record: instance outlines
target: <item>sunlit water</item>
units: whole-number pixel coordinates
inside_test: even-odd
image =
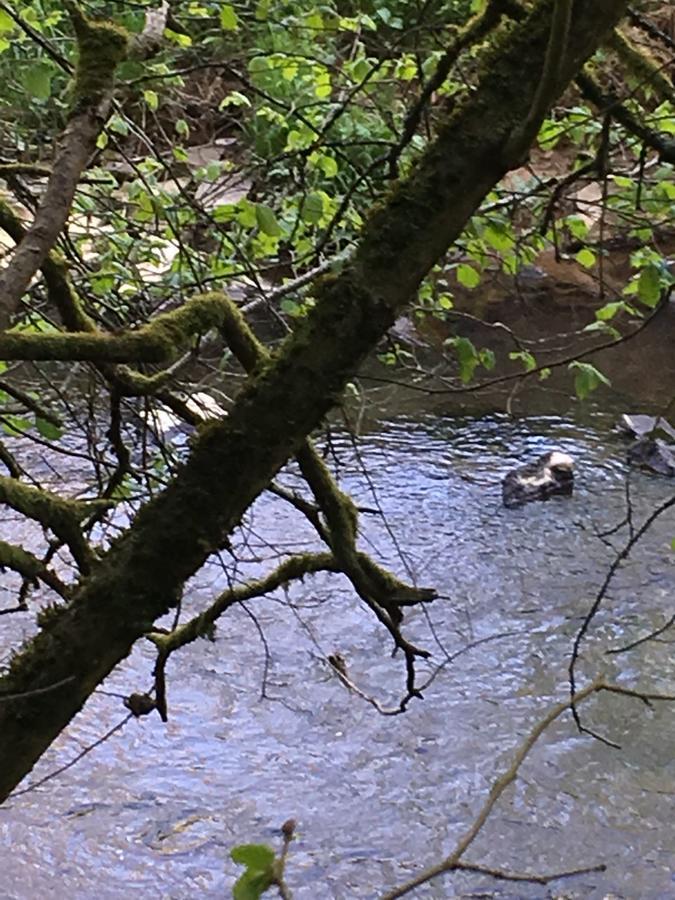
[[[360,438],[356,451],[347,437],[335,436],[331,460],[359,504],[385,513],[361,515],[363,546],[399,573],[443,594],[426,612],[418,609],[407,615],[407,636],[433,651],[433,664],[483,638],[495,637],[455,658],[404,715],[387,718],[344,688],[325,663],[326,655],[340,651],[356,684],[386,705],[395,706],[404,688],[403,666],[382,629],[340,577],[322,575],[226,615],[214,644],[202,641],[173,656],[168,669],[170,721],[165,727],[154,715],[134,722],[60,777],[13,801],[0,813],[1,898],[161,898],[228,897],[237,874],[228,852],[237,842],[278,842],[278,827],[292,815],[300,824],[286,873],[296,898],[373,898],[448,852],[469,824],[527,730],[552,702],[567,696],[567,667],[573,638],[614,555],[595,534],[619,522],[625,514],[625,442],[612,431],[614,416],[597,414],[584,424],[561,418],[397,418]],[[543,887],[503,885],[476,875],[454,875],[416,892],[417,897],[666,897],[675,897],[675,706],[653,707],[618,697],[601,697],[582,709],[585,722],[623,747],[618,751],[578,734],[567,716],[546,733],[467,855],[468,860],[519,871],[549,872],[605,862],[608,870]],[[674,517],[659,520],[619,573],[585,643],[578,673],[583,682],[600,670],[623,683],[675,693],[675,672],[669,643],[650,642],[627,654],[608,656],[604,652],[659,627],[675,610]],[[555,446],[577,459],[575,497],[505,511],[500,502],[500,479],[509,467]],[[289,550],[313,546],[311,534],[279,500],[262,498],[250,516],[239,551],[242,575],[272,567],[271,543]],[[119,699],[98,694],[33,774],[40,778],[125,716]],[[151,647],[141,645],[104,688],[124,694],[151,686]],[[674,489],[669,480],[634,474],[632,492],[638,522]],[[196,609],[227,584],[222,568],[213,564],[187,594],[187,606]],[[23,627],[10,616],[8,631]],[[268,646],[268,673],[260,631]],[[421,665],[422,681],[433,668]]]

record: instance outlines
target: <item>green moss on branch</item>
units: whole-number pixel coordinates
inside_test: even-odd
[[[318,553],[293,556],[279,565],[273,572],[262,578],[224,592],[202,613],[167,634],[152,632],[146,636],[164,653],[168,654],[200,637],[208,636],[213,626],[221,615],[234,604],[265,595],[290,582],[320,571],[340,572],[340,568],[332,553]]]
[[[94,332],[97,328],[84,311],[78,297],[69,280],[65,263],[56,251],[51,250],[42,263],[41,269],[44,276],[50,302],[54,305],[67,329],[71,331]],[[16,244],[19,244],[26,234],[26,228],[16,212],[9,203],[0,197],[0,228],[8,234]]]
[[[125,30],[110,22],[104,21],[94,21],[84,16],[77,5],[69,0],[64,1],[70,15],[76,35],[78,47],[78,55],[73,92],[75,109],[85,106],[96,106],[105,99],[111,88],[116,67],[126,58],[128,46],[128,36]]]
[[[11,569],[27,580],[33,582],[40,580],[63,598],[68,598],[68,590],[58,577],[45,566],[43,562],[34,555],[20,547],[8,543],[0,540],[0,571],[4,568]]]
[[[620,59],[628,68],[633,77],[639,82],[638,87],[640,91],[651,88],[656,91],[660,101],[675,102],[675,89],[671,80],[664,74],[663,67],[645,50],[640,49],[631,41],[626,33],[620,29],[616,29],[611,35],[609,43]]]
[[[87,361],[98,363],[138,362],[149,363],[170,362],[182,351],[188,348],[194,338],[220,326],[223,321],[227,298],[220,294],[210,294],[193,297],[180,308],[158,316],[150,323],[135,331],[112,336],[101,332],[40,333],[8,332],[0,333],[0,359],[41,361],[50,360]]]
[[[85,572],[89,571],[93,558],[93,554],[80,529],[79,522],[97,512],[110,508],[112,504],[108,501],[100,500],[89,502],[70,500],[44,490],[25,485],[15,479],[0,476],[0,504],[5,504],[25,516],[39,523],[50,530],[69,547],[74,559],[81,571]]]

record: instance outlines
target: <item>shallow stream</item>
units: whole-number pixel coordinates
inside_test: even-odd
[[[298,900],[374,898],[448,852],[470,823],[526,732],[552,702],[565,698],[571,643],[614,555],[597,534],[619,523],[625,514],[625,441],[612,430],[617,415],[590,410],[580,417],[397,415],[368,427],[355,449],[347,435],[335,434],[331,453],[343,483],[362,505],[385,514],[362,514],[363,545],[398,573],[437,588],[443,597],[407,616],[407,635],[433,652],[434,665],[457,653],[404,715],[385,717],[342,685],[324,660],[336,650],[344,657],[351,677],[365,693],[395,707],[405,685],[401,657],[391,658],[387,636],[340,577],[322,575],[227,615],[213,644],[203,640],[173,657],[168,670],[170,722],[164,727],[154,715],[131,723],[71,769],[0,810],[1,898],[220,898],[229,896],[237,872],[228,851],[239,842],[278,842],[278,827],[291,815],[299,822],[286,876]],[[585,722],[623,747],[619,751],[577,733],[567,715],[545,734],[467,855],[469,861],[520,871],[546,872],[605,863],[608,870],[545,886],[512,886],[474,875],[456,875],[417,891],[414,897],[589,897],[662,898],[675,897],[675,708],[604,696],[582,708]],[[675,693],[675,672],[670,643],[650,641],[630,653],[607,657],[606,652],[657,628],[675,612],[675,518],[660,518],[617,576],[585,642],[579,672],[583,681],[600,671],[626,684]],[[555,446],[578,460],[575,496],[507,511],[500,504],[500,478],[509,467]],[[258,501],[247,523],[238,576],[272,567],[272,543],[290,550],[312,547],[311,535],[281,501],[267,497]],[[99,693],[32,775],[37,779],[66,761],[125,716],[119,699]],[[140,645],[104,689],[125,694],[150,687],[152,662],[151,647]],[[630,481],[637,522],[668,497],[674,486],[667,480],[635,473]],[[227,586],[226,573],[214,563],[190,589],[187,602],[195,608]],[[27,627],[16,616],[2,620],[8,631]],[[620,531],[612,539],[619,548],[625,536]]]

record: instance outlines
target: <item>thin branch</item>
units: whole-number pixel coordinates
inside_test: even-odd
[[[95,749],[100,746],[121,729],[135,716],[131,713],[110,729],[101,737],[86,747],[72,759],[62,766],[49,773],[42,778],[23,789],[14,792],[9,796],[13,799],[29,793],[33,791],[62,774],[74,766],[83,758]]]
[[[170,653],[200,637],[207,636],[218,618],[233,605],[267,594],[292,580],[321,571],[339,571],[338,563],[331,553],[318,553],[292,557],[284,561],[272,572],[260,579],[222,592],[203,612],[166,634],[152,631],[145,636],[161,650]]]
[[[487,379],[473,384],[440,388],[429,388],[419,385],[382,377],[360,374],[360,379],[380,383],[391,384],[430,395],[439,395],[473,393],[518,380],[524,380],[539,375],[545,371],[567,366],[572,362],[584,359],[602,351],[614,348],[631,340],[642,332],[646,327],[652,323],[660,311],[658,306],[649,316],[644,319],[630,333],[595,345],[583,351],[572,354],[541,364],[526,372],[518,372]]]
[[[504,7],[508,5],[501,0],[489,0],[483,12],[471,19],[457,35],[438,62],[436,68],[423,88],[417,101],[407,114],[400,138],[387,157],[389,168],[389,178],[398,178],[398,164],[401,155],[412,139],[418,127],[424,111],[431,101],[433,95],[445,82],[460,53],[468,47],[484,39],[498,24],[506,11]]]
[[[0,702],[10,701],[52,692],[71,683],[75,680],[75,676],[69,676],[53,684],[40,688],[38,688],[25,692],[14,693],[10,692],[0,692]]]
[[[455,867],[459,871],[475,872],[489,876],[497,880],[528,882],[539,884],[547,884],[553,881],[564,879],[581,875],[606,871],[606,864],[600,864],[547,874],[516,873],[480,865],[458,862]]]
[[[653,640],[665,632],[675,624],[675,613],[663,625],[645,636],[619,648],[610,649],[605,652],[608,654],[617,654],[629,651],[649,641]]]
[[[665,162],[675,163],[675,140],[656,131],[644,124],[632,111],[627,108],[615,94],[604,91],[595,79],[586,70],[578,75],[576,79],[577,83],[585,97],[598,109],[612,114],[613,118],[621,124],[629,132],[637,137],[658,153],[661,160]]]
[[[517,778],[522,765],[533,748],[548,728],[567,710],[579,705],[595,694],[603,691],[640,700],[644,703],[657,702],[675,702],[675,695],[642,692],[607,682],[598,677],[572,697],[553,706],[532,728],[517,749],[508,768],[493,782],[488,795],[478,814],[451,854],[439,863],[424,870],[415,877],[402,885],[382,895],[381,900],[395,900],[408,894],[418,887],[441,875],[458,870],[471,870],[511,880],[510,874],[500,869],[495,870],[463,861],[462,856],[479,835],[495,806],[506,790]],[[550,875],[514,875],[512,880],[534,881],[544,883],[557,877],[565,878],[591,871],[601,871],[600,867],[593,866]]]
[[[0,272],[0,325],[6,327],[19,306],[22,296],[61,232],[67,220],[80,176],[96,147],[96,142],[105,118],[112,93],[115,66],[125,57],[127,40],[124,33],[108,23],[89,22],[74,4],[68,2],[67,7],[71,15],[78,42],[79,60],[73,89],[75,100],[69,121],[58,144],[52,171],[33,222],[14,254],[8,266]],[[110,60],[110,72],[101,73],[101,55]]]
[[[568,672],[570,695],[573,699],[576,693],[576,667],[582,642],[605,597],[610,584],[619,568],[629,555],[633,548],[647,532],[653,523],[664,513],[675,506],[675,495],[658,506],[645,520],[642,525],[631,533],[628,540],[622,549],[618,551],[608,570],[591,606],[588,611],[575,637]],[[575,703],[572,703],[572,712],[579,731],[585,730],[581,723]]]

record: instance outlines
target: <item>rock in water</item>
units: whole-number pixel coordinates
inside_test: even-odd
[[[629,448],[627,452],[627,459],[629,464],[661,475],[670,476],[675,475],[675,445],[662,438],[675,439],[675,430],[665,418],[634,414],[623,414],[619,422],[619,428],[625,433],[638,439]]]
[[[640,438],[647,436],[656,438],[660,436],[675,439],[675,428],[663,417],[656,417],[639,414],[623,414],[620,418],[618,426],[622,431],[628,435]]]
[[[504,505],[508,508],[514,508],[534,500],[546,500],[555,495],[571,495],[573,491],[573,460],[567,453],[557,450],[546,453],[534,462],[518,467],[506,475],[502,483],[502,494]]]
[[[675,447],[658,438],[646,436],[640,438],[629,447],[627,454],[628,462],[632,465],[648,470],[660,475],[671,476],[675,475]]]

